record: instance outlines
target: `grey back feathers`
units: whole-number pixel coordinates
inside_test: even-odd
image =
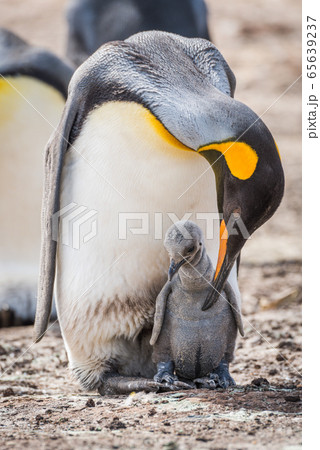
[[[30,45],[25,41],[13,33],[3,28],[0,28],[0,73],[4,76],[24,75],[36,78],[50,85],[58,90],[66,99],[68,90],[68,85],[74,70],[74,68],[47,50]]]
[[[67,55],[70,60],[79,65],[102,45],[108,41],[123,40],[136,33],[149,30],[160,30],[179,34],[186,37],[198,37],[209,39],[207,24],[207,12],[204,0],[84,0],[71,0],[68,5],[67,14],[68,26]]]

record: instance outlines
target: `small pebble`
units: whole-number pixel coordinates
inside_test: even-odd
[[[155,415],[157,411],[156,410],[155,408],[152,408],[148,413],[149,416],[151,416]]]
[[[8,388],[4,390],[3,393],[3,397],[5,397],[14,396],[15,394],[12,388]]]
[[[287,395],[289,396],[285,396],[284,399],[288,402],[297,402],[301,401],[301,399],[299,395]]]
[[[262,378],[257,378],[251,381],[251,385],[252,384],[259,387],[262,386],[268,386],[270,384],[268,380],[264,378],[260,377]]]
[[[91,398],[89,398],[86,403],[86,406],[89,407],[95,407],[95,403],[93,399]]]

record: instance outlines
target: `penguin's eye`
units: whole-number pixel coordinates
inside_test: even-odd
[[[187,249],[187,253],[192,253],[194,251],[195,247],[193,246]]]

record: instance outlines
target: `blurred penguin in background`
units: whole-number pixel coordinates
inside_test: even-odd
[[[0,326],[18,325],[33,322],[35,312],[40,246],[40,217],[43,179],[43,151],[50,135],[57,125],[65,103],[68,84],[73,72],[70,66],[48,51],[32,46],[8,30],[0,28],[0,213],[1,217],[0,230]]]
[[[172,32],[187,37],[198,37],[210,40],[207,24],[207,10],[204,0],[70,0],[68,5],[67,12],[68,27],[67,56],[77,66],[81,64],[102,45],[108,41],[123,40],[140,31],[155,30]]]

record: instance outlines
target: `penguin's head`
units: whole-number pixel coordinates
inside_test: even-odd
[[[204,250],[202,230],[194,223],[190,221],[178,221],[167,230],[164,241],[164,245],[170,257],[170,265],[168,275],[169,280],[171,280],[174,274],[177,273],[180,267],[187,262],[194,266],[201,260]]]
[[[200,153],[207,159],[215,173],[219,210],[221,214],[220,225],[220,242],[218,258],[212,291],[203,306],[203,310],[207,309],[218,299],[219,295],[242,248],[252,233],[270,218],[279,206],[283,195],[284,185],[284,175],[277,147],[267,127],[257,117],[250,128],[250,121],[244,130],[239,132],[224,145],[223,155],[215,149],[215,144],[208,145]],[[244,116],[248,107],[240,105]]]

